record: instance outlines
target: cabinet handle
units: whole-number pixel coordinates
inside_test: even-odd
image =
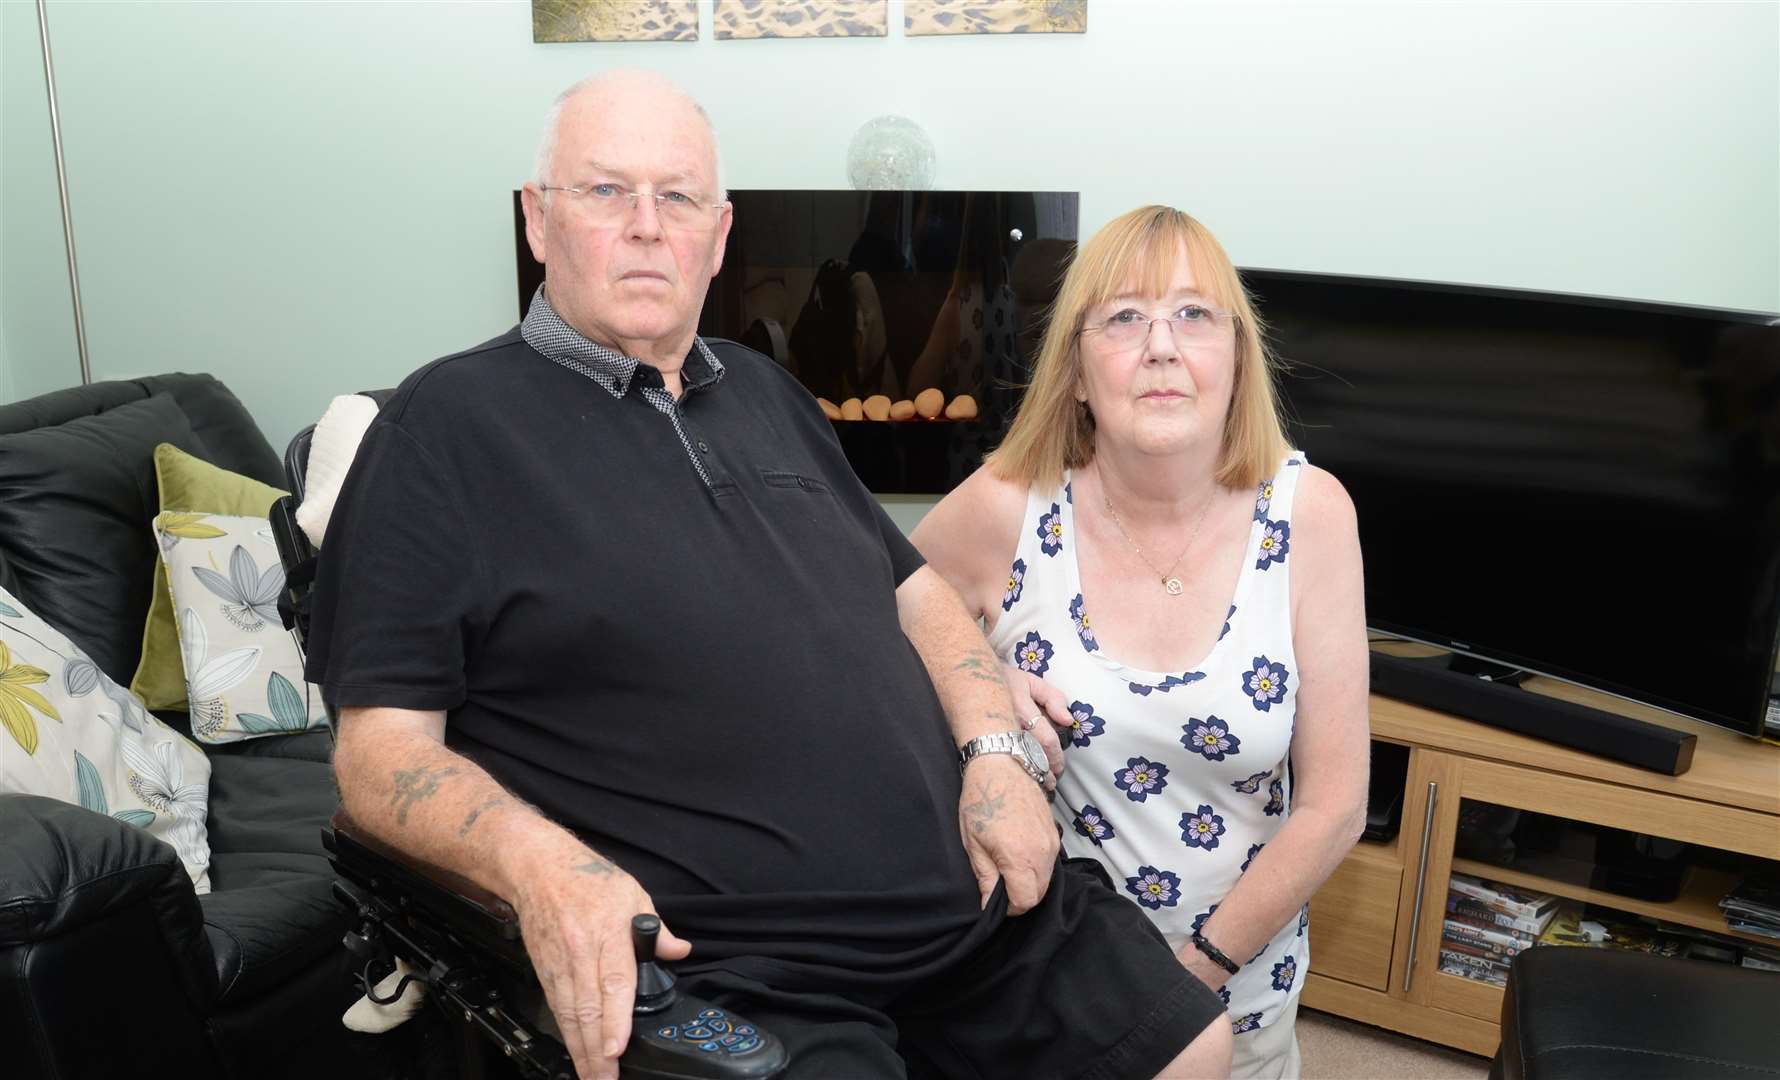
[[[1417,941],[1423,906],[1423,901],[1429,849],[1437,799],[1437,782],[1429,781],[1425,815],[1421,841],[1420,855],[1409,944],[1409,950],[1402,990],[1407,994],[1411,987],[1417,952]]]

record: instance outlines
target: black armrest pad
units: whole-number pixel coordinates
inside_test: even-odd
[[[1545,947],[1526,950],[1514,958],[1502,1014],[1501,1075],[1518,1080],[1578,1080],[1650,1078],[1758,1077],[1780,1074],[1780,1030],[1774,1023],[1774,1002],[1780,999],[1780,974],[1725,964],[1603,948]]]
[[[193,885],[171,847],[138,828],[76,806],[39,796],[0,794],[0,946],[23,944],[67,934],[133,905],[146,905],[154,916],[184,989],[200,1009],[216,996],[214,962]]]

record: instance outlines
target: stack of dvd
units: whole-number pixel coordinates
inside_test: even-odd
[[[1719,901],[1719,907],[1724,911],[1729,927],[1747,933],[1780,939],[1780,874],[1752,874],[1744,878],[1734,890]]]
[[[1536,944],[1557,912],[1558,902],[1555,896],[1530,892],[1459,874],[1451,875],[1440,949],[1440,967],[1443,972],[1504,987],[1512,957]]]

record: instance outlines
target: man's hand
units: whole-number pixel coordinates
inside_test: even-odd
[[[630,1036],[637,972],[630,932],[631,918],[640,913],[655,913],[650,897],[633,877],[584,846],[565,844],[524,878],[512,902],[520,920],[524,942],[579,1077],[617,1080],[618,1060]],[[673,935],[664,924],[657,945],[658,959],[683,960],[691,945]]]
[[[1006,883],[1010,915],[1021,915],[1040,903],[1048,888],[1059,848],[1059,838],[1041,789],[1013,757],[1004,754],[986,754],[972,760],[964,771],[959,813],[964,846],[978,881],[982,902],[985,908],[998,878]]]

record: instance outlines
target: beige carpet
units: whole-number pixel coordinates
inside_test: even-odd
[[[1489,1059],[1301,1007],[1297,1020],[1297,1033],[1302,1059],[1302,1080],[1485,1080],[1488,1074]]]

